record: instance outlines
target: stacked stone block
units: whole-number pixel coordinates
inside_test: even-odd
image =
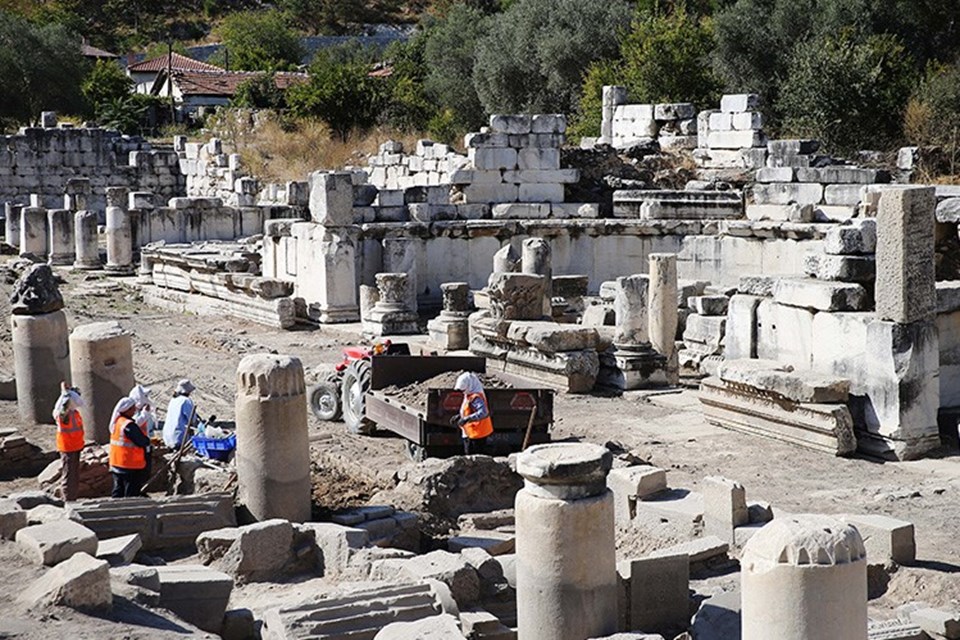
[[[687,316],[683,336],[684,347],[679,353],[680,368],[687,373],[700,370],[706,359],[715,360],[724,354],[724,344],[727,324],[728,296],[718,293],[688,297],[686,307],[689,312]]]
[[[698,116],[698,148],[694,155],[702,168],[709,169],[755,169],[763,166],[766,159],[766,137],[763,131],[763,118],[760,112],[760,97],[755,94],[737,94],[722,96],[719,110],[702,111]]]
[[[563,115],[538,114],[534,115],[492,115],[487,129],[465,136],[465,145],[468,150],[468,164],[451,175],[451,183],[461,186],[462,200],[468,204],[502,204],[517,203],[545,205],[549,212],[549,203],[564,203],[564,185],[577,182],[580,178],[577,169],[560,169],[560,149],[565,142],[566,120]],[[535,212],[530,207],[501,208],[494,207],[494,216],[503,218],[518,217],[548,217],[549,213]]]
[[[603,105],[600,144],[610,144],[618,149],[622,149],[657,141],[662,149],[692,149],[697,147],[698,122],[695,105],[688,103],[637,104],[628,104],[626,87],[606,86],[603,89]]]
[[[467,163],[467,159],[447,145],[427,140],[418,140],[413,154],[405,154],[403,144],[397,141],[388,141],[380,145],[378,153],[368,159],[370,184],[381,190],[397,190],[402,191],[411,187],[421,187],[447,185],[451,182],[451,174]]]
[[[218,138],[212,138],[206,143],[189,143],[184,136],[178,136],[173,140],[180,170],[186,177],[186,195],[196,197],[219,198],[230,206],[253,206],[257,203],[260,184],[255,178],[248,176],[242,165],[240,154],[227,154],[223,152],[222,141]]]

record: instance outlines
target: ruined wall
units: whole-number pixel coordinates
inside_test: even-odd
[[[86,208],[100,210],[106,207],[105,191],[108,186],[121,186],[133,191],[152,191],[165,199],[184,194],[185,182],[179,170],[177,155],[173,151],[155,148],[141,138],[122,135],[116,131],[99,128],[76,128],[64,124],[59,127],[37,128],[23,128],[16,135],[0,136],[0,200],[28,204],[32,194],[38,194],[42,207],[55,208],[64,207],[64,195],[71,181],[80,178],[89,179],[90,191]]]

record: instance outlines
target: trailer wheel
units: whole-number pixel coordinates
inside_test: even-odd
[[[365,417],[365,400],[371,384],[371,373],[370,362],[366,360],[355,360],[348,365],[344,372],[341,387],[341,401],[343,418],[349,432],[356,434],[371,434],[374,430],[374,423]]]
[[[341,391],[337,384],[330,382],[323,382],[309,388],[307,392],[309,405],[314,416],[321,421],[335,421],[340,420],[342,416]]]
[[[406,451],[409,458],[414,462],[423,462],[429,457],[426,448],[418,444],[411,441],[406,441]]]

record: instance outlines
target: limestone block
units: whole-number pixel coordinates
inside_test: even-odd
[[[505,203],[517,202],[519,191],[517,184],[495,184],[475,183],[463,187],[462,191],[466,204]]]
[[[774,291],[774,300],[782,305],[825,311],[858,311],[865,310],[868,302],[868,297],[865,290],[861,285],[853,283],[823,281],[811,279],[795,278],[782,278],[777,281]]]
[[[649,341],[648,310],[648,301],[649,279],[645,274],[636,275],[618,278],[614,306],[616,318],[616,333],[615,340],[616,344],[635,345],[645,344]]]
[[[718,376],[724,382],[749,386],[762,391],[774,393],[794,402],[803,403],[847,403],[850,385],[849,380],[811,371],[800,370],[796,371],[772,361],[753,359],[728,360],[719,365]]]
[[[694,105],[689,103],[665,103],[654,105],[654,119],[660,121],[667,121],[684,120],[696,117],[696,109]]]
[[[729,131],[733,129],[733,114],[725,112],[714,112],[709,115],[708,125],[710,131]]]
[[[473,548],[482,549],[492,557],[515,552],[515,538],[513,534],[496,531],[485,531],[483,532],[471,532],[452,537],[447,540],[447,547],[450,552],[459,553],[466,549]]]
[[[814,312],[804,308],[789,306],[765,300],[758,307],[758,357],[773,360],[803,368],[810,368],[814,341],[813,326]]]
[[[293,528],[289,521],[279,519],[273,519],[241,527],[226,553],[213,564],[214,568],[233,576],[240,582],[268,581],[279,577],[291,560],[291,550],[293,539]],[[202,545],[198,537],[198,548]]]
[[[730,94],[721,96],[721,102],[720,107],[721,111],[728,113],[737,113],[757,110],[760,106],[760,97],[756,94]]]
[[[344,226],[353,224],[353,192],[352,175],[348,172],[328,172],[319,171],[309,174],[309,207],[312,220],[319,223],[330,226]]]
[[[495,114],[490,116],[489,123],[489,130],[495,133],[518,134],[529,134],[532,130],[532,117],[529,115],[507,115]]]
[[[532,116],[531,133],[538,134],[564,134],[566,131],[566,116],[562,114],[536,114]]]
[[[19,597],[20,601],[37,608],[60,605],[86,611],[100,611],[109,610],[112,605],[112,595],[109,566],[106,561],[97,559],[86,553],[81,552],[59,564],[30,585],[26,589]]]
[[[618,563],[617,568],[620,580],[621,598],[620,606],[621,628],[669,632],[684,628],[689,624],[689,583],[690,563],[688,554],[675,554],[655,557],[625,560]],[[607,637],[615,639],[626,633]],[[650,637],[644,634],[639,637]]]
[[[374,635],[372,640],[406,640],[413,638],[424,640],[462,640],[465,636],[461,633],[457,618],[452,615],[445,613],[440,615],[431,616],[412,622],[394,622],[387,625]]]
[[[756,174],[756,181],[762,183],[792,183],[795,179],[795,169],[792,167],[765,167],[758,170]]]
[[[867,325],[876,318],[871,312],[859,313],[818,313],[813,317],[812,334],[817,337],[812,344],[812,365],[814,369],[832,374],[851,381],[851,394],[863,396],[866,379],[866,353]]]
[[[493,271],[489,278],[487,287],[490,297],[492,315],[496,318],[506,320],[539,320],[543,314],[543,301],[544,277],[539,275],[502,272]]]
[[[881,319],[904,323],[929,319],[936,311],[934,236],[936,195],[933,187],[903,187],[884,190],[881,195],[877,218],[877,276],[875,293],[877,314]]]
[[[219,633],[233,586],[233,579],[227,574],[199,565],[168,565],[157,567],[160,584],[160,596],[159,605],[171,611],[184,620],[208,632]]]
[[[662,150],[672,150],[685,149],[690,150],[696,148],[698,140],[697,135],[662,135],[658,138],[658,142]]]
[[[548,148],[544,149],[536,148],[525,148],[518,150],[518,167],[521,172],[528,170],[544,170],[551,171],[560,169],[560,150]]]
[[[730,298],[724,337],[724,356],[731,359],[752,358],[757,358],[757,307],[763,298],[744,294],[737,294]]]
[[[859,184],[848,185],[846,184],[830,184],[825,187],[824,194],[824,202],[828,205],[844,205],[851,206],[858,205],[862,199],[862,190]]]
[[[916,560],[916,547],[914,527],[913,523],[883,515],[876,514],[846,515],[844,520],[858,529],[864,542],[867,553],[867,559],[870,564],[886,564],[889,559],[899,564],[910,564]]]
[[[763,118],[762,113],[755,111],[745,111],[732,114],[732,128],[736,130],[761,130],[763,127]]]
[[[866,169],[844,166],[829,166],[817,168],[797,168],[797,179],[801,182],[817,182],[827,184],[867,184],[887,181],[881,173],[874,169]]]
[[[859,207],[855,205],[833,205],[821,204],[816,206],[815,211],[815,220],[819,222],[833,222],[842,223],[852,220],[859,212]]]
[[[20,507],[16,502],[3,498],[0,502],[0,538],[8,540],[13,540],[18,531],[27,526],[27,512]]]
[[[727,296],[719,295],[713,295],[711,296],[693,296],[687,299],[688,308],[696,314],[703,316],[726,316],[730,300]]]
[[[518,187],[518,200],[523,203],[562,203],[564,199],[564,188],[562,184],[549,184],[521,183]]]
[[[806,274],[821,280],[864,283],[870,283],[876,278],[876,263],[873,256],[829,255],[815,251],[807,254],[804,259],[804,270]]]
[[[598,218],[600,214],[600,207],[599,203],[559,203],[555,202],[551,204],[551,217],[556,218]]]
[[[708,136],[708,146],[712,149],[738,149],[756,147],[762,147],[766,141],[765,137],[762,132],[753,130],[743,131],[715,131],[711,130]]]
[[[105,560],[113,567],[129,564],[131,563],[142,546],[142,544],[139,534],[132,534],[99,541],[97,546],[96,557],[100,559]]]
[[[960,222],[960,198],[955,197],[942,200],[938,203],[935,213],[937,222],[944,223],[955,223]]]
[[[920,607],[909,612],[909,620],[919,626],[927,633],[937,637],[942,637],[948,640],[955,640],[960,639],[960,613],[944,611],[928,607]]]
[[[891,453],[901,459],[909,459],[919,456],[939,444],[937,414],[939,406],[939,351],[936,325],[932,320],[903,325],[888,321],[875,320],[866,327],[866,395],[865,418],[870,437],[862,438],[861,449],[878,453]]]
[[[414,580],[436,580],[448,586],[453,597],[460,607],[465,607],[477,601],[479,597],[479,578],[475,569],[466,562],[460,555],[441,550],[437,550],[423,555],[414,557],[407,560],[399,561],[401,575]]]
[[[809,204],[816,205],[822,201],[823,195],[823,186],[816,183],[804,183],[795,182],[791,183],[771,183],[754,185],[753,193],[755,202],[759,204],[783,204],[797,203],[803,205]]]
[[[747,524],[749,520],[744,488],[740,483],[718,476],[709,476],[704,479],[701,489],[704,503],[704,515],[705,531],[707,535],[713,535],[732,544],[734,540],[733,528]]]
[[[335,577],[346,571],[350,560],[356,550],[369,546],[369,533],[365,530],[333,523],[317,523],[311,522],[297,526],[313,531],[316,544],[321,553],[323,564],[323,571],[325,576]]]
[[[810,155],[816,153],[819,149],[819,140],[795,139],[787,140],[774,140],[768,141],[767,146],[768,152],[770,156],[776,158],[797,155]]]
[[[595,328],[551,322],[512,322],[507,332],[507,339],[527,344],[546,353],[555,353],[559,351],[571,351],[587,349],[596,349],[599,344],[600,338]]]
[[[807,223],[815,221],[817,211],[812,204],[801,205],[795,202],[787,204],[749,204],[745,206],[746,219],[754,221],[763,221],[767,220],[774,221]]]
[[[615,517],[618,522],[628,522],[635,517],[637,501],[667,489],[666,471],[660,468],[645,466],[633,466],[622,468],[612,469],[607,478],[607,485],[614,497],[615,507]]]
[[[877,235],[876,220],[869,218],[854,221],[850,224],[836,227],[828,230],[824,239],[824,252],[832,255],[854,255],[871,254],[876,251]]]
[[[756,275],[748,275],[744,276],[740,276],[737,289],[739,293],[761,297],[771,297],[773,293],[778,278],[772,276]]]
[[[32,526],[21,529],[15,534],[15,540],[30,559],[40,564],[52,566],[69,558],[76,553],[86,553],[92,556],[97,553],[97,538],[93,531],[82,525],[69,520],[62,520],[45,524]]]

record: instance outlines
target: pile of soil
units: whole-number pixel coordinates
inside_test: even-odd
[[[426,405],[428,394],[431,389],[453,389],[457,378],[464,372],[459,371],[443,373],[424,381],[405,386],[391,386],[383,389],[382,393],[406,405],[414,407],[421,407]],[[477,374],[485,389],[510,389],[511,385],[495,377],[484,374]]]

